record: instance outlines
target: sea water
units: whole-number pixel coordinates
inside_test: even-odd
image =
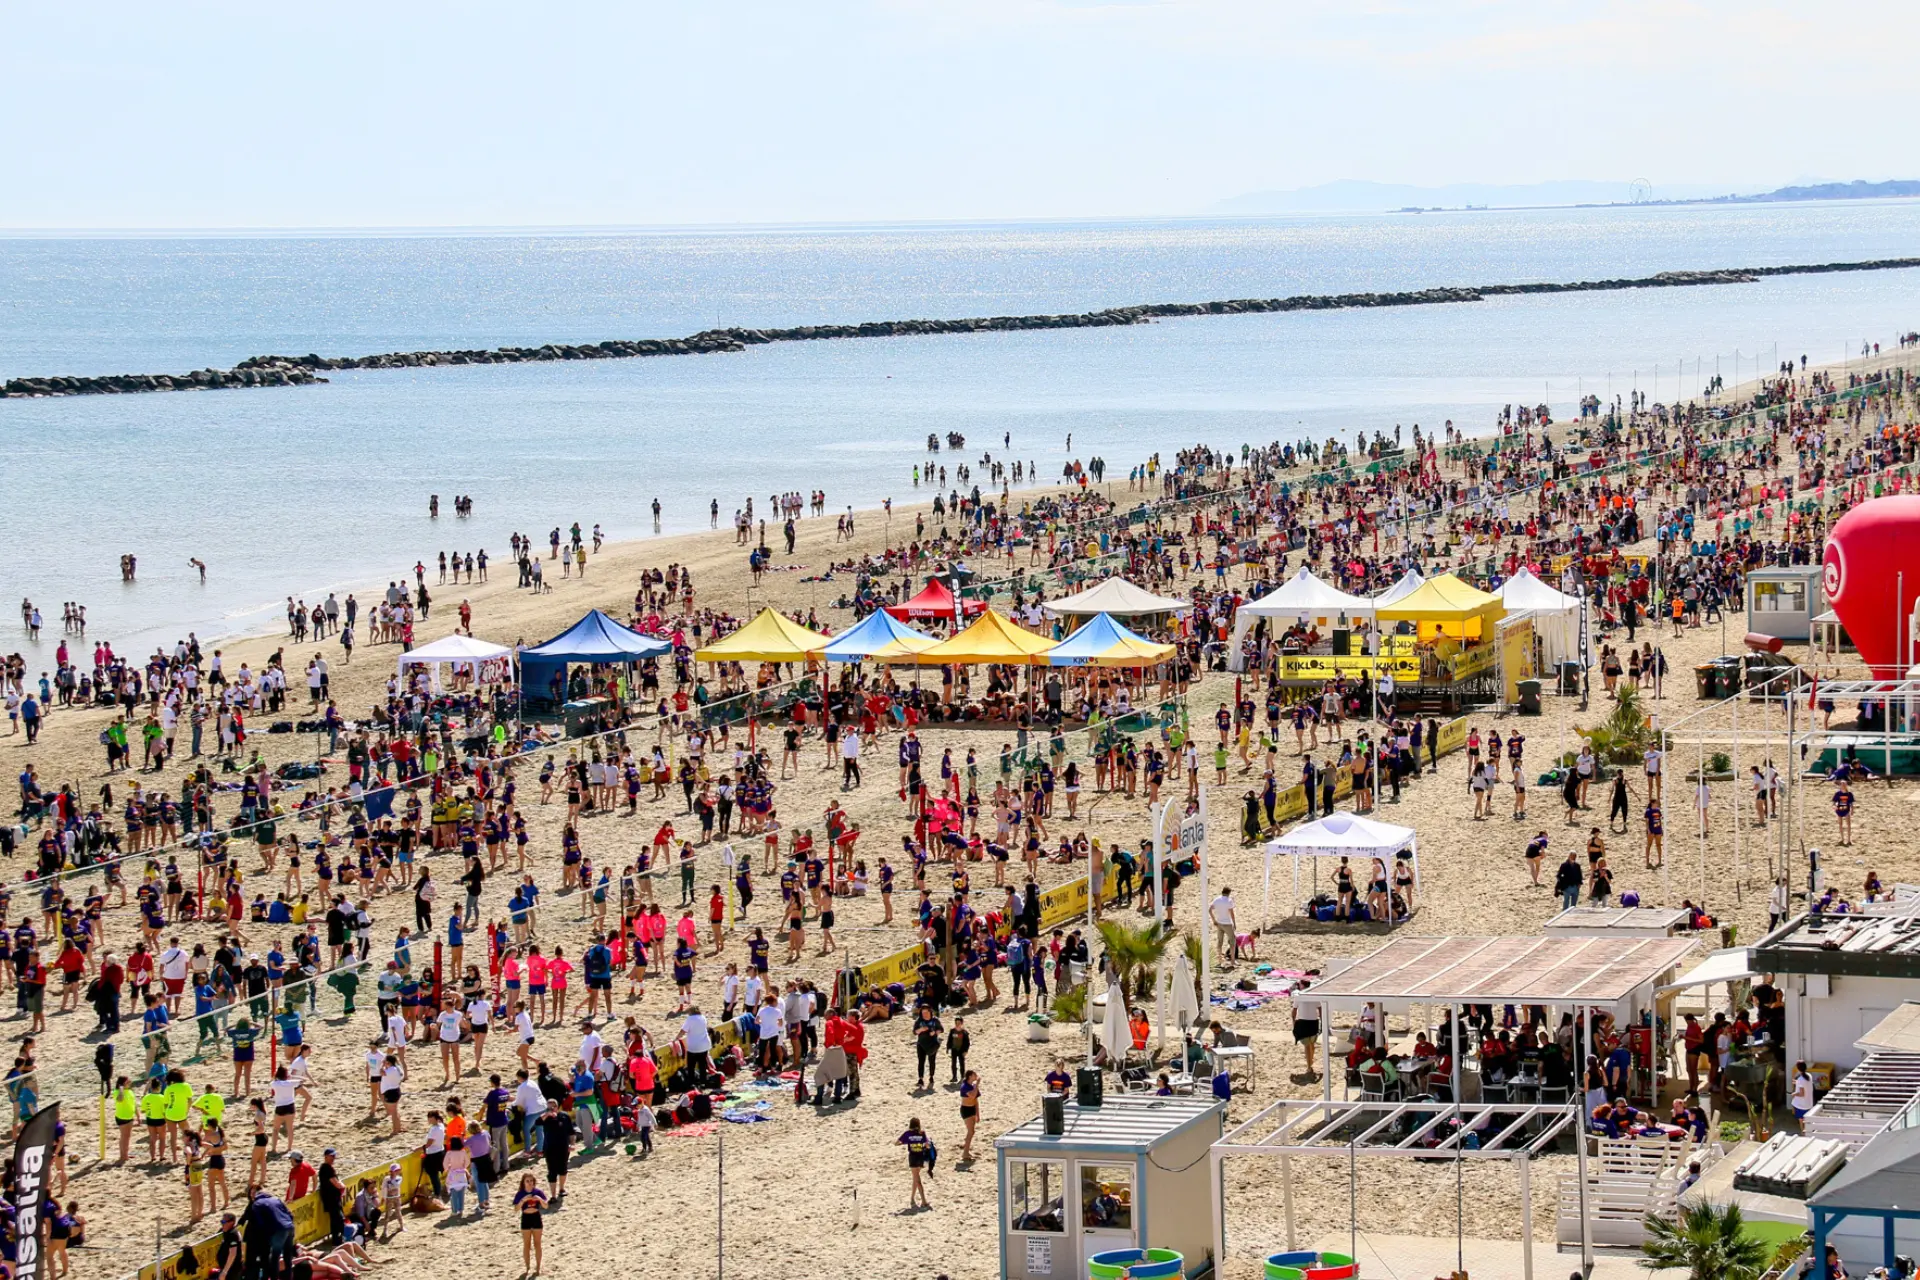
[[[829,513],[932,496],[910,480],[929,434],[963,433],[968,447],[938,461],[1021,460],[1052,479],[1069,458],[1104,457],[1111,480],[1157,450],[1454,425],[1483,432],[1501,405],[1547,403],[1564,418],[1582,395],[1696,396],[1716,371],[1730,383],[1791,358],[1830,363],[1918,326],[1920,272],[1775,277],[1751,285],[1506,298],[1466,305],[1177,319],[1130,327],[782,344],[711,356],[337,373],[319,387],[0,401],[0,599],[38,603],[50,653],[63,600],[88,605],[90,633],[136,651],[195,631],[203,639],[273,624],[287,596],[380,585],[443,550],[508,555],[508,534],[598,523],[614,539],[705,528],[717,499],[723,527],[750,495],[760,516],[774,491],[825,489]],[[1240,220],[613,232],[22,237],[0,240],[0,376],[185,371],[260,354],[341,354],[684,335],[704,328],[1073,311],[1132,303],[1646,275],[1650,272],[1920,255],[1920,201],[1795,205],[1658,207]],[[138,582],[120,582],[121,554],[139,557]],[[452,518],[454,494],[474,497],[473,519]]]

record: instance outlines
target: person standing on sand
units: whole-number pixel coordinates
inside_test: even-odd
[[[896,1144],[907,1148],[911,1184],[909,1208],[930,1209],[922,1174],[931,1175],[936,1153],[936,1149],[917,1116],[909,1119],[907,1130],[896,1140]]]

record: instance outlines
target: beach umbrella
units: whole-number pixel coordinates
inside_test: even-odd
[[[1172,978],[1170,970],[1163,966],[1156,972],[1156,1009],[1155,1016],[1156,1036],[1155,1043],[1157,1048],[1164,1044],[1166,1027],[1171,1015],[1170,989]]]
[[[1194,979],[1185,948],[1181,947],[1177,952],[1172,969],[1171,994],[1174,1021],[1184,1031],[1198,1024],[1201,1020],[1201,1013],[1195,991]]]
[[[1117,1063],[1124,1059],[1127,1051],[1131,1046],[1131,1032],[1128,1022],[1127,1002],[1121,984],[1116,982],[1109,985],[1106,995],[1106,1005],[1101,1026],[1101,1038],[1112,1060]]]

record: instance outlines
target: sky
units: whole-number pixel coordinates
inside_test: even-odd
[[[1188,215],[1243,193],[1353,179],[1422,184],[1593,179],[1760,189],[1803,178],[1908,178],[1897,139],[1903,79],[1874,64],[1846,73],[1846,42],[1868,33],[1880,48],[1909,48],[1920,35],[1920,4],[1867,0],[1837,10],[1758,0],[1048,0],[576,0],[564,5],[333,0],[323,6],[220,3],[16,3],[0,48],[0,228],[438,227],[850,222]]]

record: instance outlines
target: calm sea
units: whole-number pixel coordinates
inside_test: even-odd
[[[1548,402],[1564,416],[1581,393],[1693,394],[1716,369],[1730,380],[1799,354],[1828,362],[1920,323],[1916,272],[1791,277],[1744,286],[1508,299],[1467,306],[1173,320],[1135,328],[794,344],[705,357],[341,374],[315,388],[0,402],[0,600],[34,599],[50,622],[41,649],[50,656],[62,600],[86,602],[94,635],[141,647],[196,631],[203,639],[272,623],[284,596],[380,583],[441,550],[506,552],[508,533],[599,522],[613,538],[651,535],[650,501],[663,503],[663,533],[706,527],[710,499],[728,516],[747,496],[824,487],[834,509],[914,496],[909,477],[929,432],[967,434],[970,458],[1011,432],[1015,456],[1054,476],[1066,458],[1100,455],[1121,472],[1153,451],[1452,422],[1479,431],[1505,402]],[[1654,271],[1920,255],[1920,201],[1823,205],[1575,210],[1208,221],[558,233],[25,237],[0,240],[0,375],[184,371],[268,352],[330,354],[680,335],[708,327],[1081,310],[1114,304],[1648,274]],[[453,494],[474,496],[474,519],[450,519]],[[121,553],[140,557],[138,584],[119,582]],[[426,495],[438,492],[448,514],[429,522]],[[211,567],[204,586],[186,562],[197,555]]]

